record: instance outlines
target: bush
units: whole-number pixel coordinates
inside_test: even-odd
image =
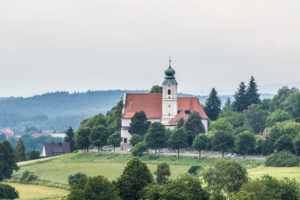
[[[38,177],[31,172],[27,170],[25,170],[22,174],[20,181],[22,183],[29,183],[38,179]]]
[[[40,158],[40,151],[36,150],[32,151],[29,153],[29,158],[32,160]]]
[[[267,166],[280,167],[288,167],[299,166],[299,161],[298,157],[294,154],[288,151],[280,151],[282,152],[274,153],[272,154],[267,157],[265,165]]]
[[[143,153],[147,151],[147,147],[145,143],[146,142],[140,142],[138,143],[134,146],[132,150],[132,154],[135,156],[142,156]]]
[[[199,170],[203,167],[199,166],[191,166],[188,171],[189,174],[194,175],[194,176],[198,174]]]
[[[4,184],[0,183],[0,199],[15,199],[19,197],[18,193],[15,189],[15,188],[7,184]]]
[[[83,173],[79,172],[75,173],[77,174],[71,175],[68,177],[68,182],[71,187],[74,183],[75,184],[78,183],[79,179],[83,177],[87,177],[87,175]]]

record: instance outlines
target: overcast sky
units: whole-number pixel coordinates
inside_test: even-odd
[[[153,84],[161,84],[164,77],[164,71],[168,65],[168,56],[172,56],[172,62],[179,85],[179,91],[203,95],[208,93],[211,88],[215,87],[222,94],[234,92],[241,81],[248,82],[251,75],[255,76],[259,86],[263,86],[300,80],[300,0],[294,0],[208,0],[82,0],[0,0],[0,96],[27,96],[50,91],[75,91],[121,89],[150,89]]]

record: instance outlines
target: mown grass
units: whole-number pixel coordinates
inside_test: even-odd
[[[274,177],[280,179],[284,179],[282,178],[286,177],[293,179],[296,179],[299,183],[300,181],[300,167],[271,167],[259,166],[259,167],[251,169],[248,170],[248,173],[251,178],[258,178],[264,175],[264,174],[268,174]]]

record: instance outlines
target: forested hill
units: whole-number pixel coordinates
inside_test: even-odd
[[[42,130],[51,130],[64,131],[70,126],[77,128],[80,122],[84,119],[99,113],[105,114],[110,109],[121,99],[125,92],[149,92],[145,91],[107,90],[109,91],[90,91],[82,93],[74,93],[62,92],[48,93],[25,98],[21,97],[0,98],[0,128],[8,127],[18,132],[22,131],[27,127],[34,126]],[[207,96],[198,96],[201,103],[205,103]],[[221,96],[223,103],[230,96]],[[179,94],[179,96],[194,96],[187,94]]]

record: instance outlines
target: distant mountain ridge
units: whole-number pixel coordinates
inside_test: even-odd
[[[95,115],[99,113],[106,114],[107,111],[117,104],[118,101],[123,97],[124,93],[133,93],[140,92],[145,93],[150,91],[144,90],[108,90],[104,91],[93,91],[69,93],[70,92],[61,92],[47,93],[30,97],[16,97],[0,98],[0,128],[9,127],[18,132],[22,132],[27,127],[35,126],[39,129],[46,130],[51,130],[64,131],[70,126],[76,129],[81,121],[86,118]],[[179,93],[178,96],[193,96],[198,97],[201,103],[204,104],[208,96],[198,96],[189,94]],[[225,102],[227,98],[232,98],[232,95],[220,95],[222,102]],[[262,94],[261,98],[272,98],[273,95],[269,94]]]

